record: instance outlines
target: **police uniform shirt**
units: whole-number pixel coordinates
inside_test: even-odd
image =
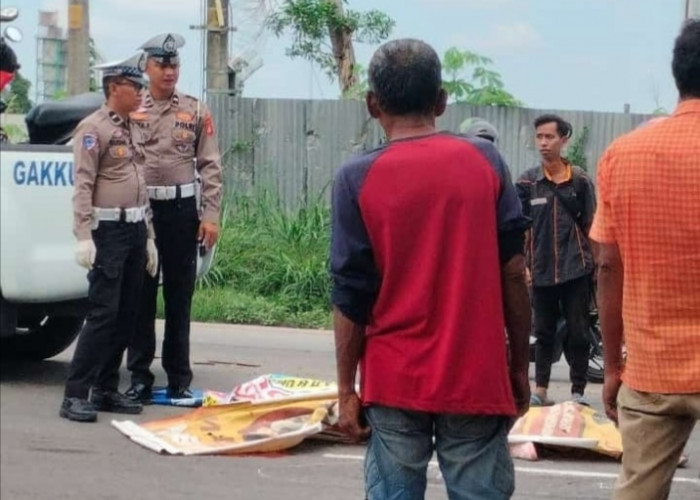
[[[141,108],[130,115],[132,129],[137,148],[144,155],[144,174],[148,186],[169,186],[187,184],[194,182],[194,160],[202,182],[202,221],[218,223],[222,192],[221,161],[212,118],[207,106],[195,98],[175,91],[171,97],[163,101],[155,101],[149,92],[145,90]]]
[[[101,108],[81,121],[76,130],[73,145],[75,176],[75,184],[73,200],[74,222],[74,233],[79,240],[90,239],[93,223],[93,207],[104,208],[129,208],[145,206],[149,203],[143,171],[137,166],[136,152],[131,139],[130,127],[119,115],[104,104]],[[150,220],[150,212],[147,216],[149,238],[155,237]]]

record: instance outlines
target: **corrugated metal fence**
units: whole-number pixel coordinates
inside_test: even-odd
[[[216,123],[223,160],[227,193],[246,192],[261,188],[276,191],[287,206],[318,196],[330,185],[335,169],[350,156],[379,144],[383,136],[377,123],[369,118],[363,102],[347,100],[290,100],[235,98],[213,94],[207,99]],[[554,112],[571,122],[574,128],[574,139],[586,126],[590,132],[585,151],[589,170],[594,175],[597,161],[608,144],[616,137],[632,129],[650,116],[632,114],[483,107],[451,105],[439,122],[439,128],[456,131],[465,118],[477,116],[486,119],[498,129],[501,135],[499,148],[509,164],[514,177],[537,163],[538,157],[534,144],[532,123],[537,116],[546,112]]]

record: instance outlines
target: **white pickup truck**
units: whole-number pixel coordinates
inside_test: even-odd
[[[3,359],[45,359],[58,354],[70,345],[80,331],[87,311],[87,271],[76,263],[74,253],[76,243],[72,230],[73,156],[70,141],[73,130],[80,120],[99,107],[103,100],[101,94],[86,94],[62,101],[40,104],[26,116],[30,143],[14,145],[0,142],[0,343]],[[209,268],[213,251],[197,264],[200,276]]]

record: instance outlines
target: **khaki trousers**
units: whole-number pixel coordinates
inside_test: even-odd
[[[690,394],[663,394],[639,392],[623,385],[618,395],[618,415],[623,447],[622,470],[615,486],[613,500],[663,500],[668,498],[674,474],[682,452],[700,416],[700,393]]]

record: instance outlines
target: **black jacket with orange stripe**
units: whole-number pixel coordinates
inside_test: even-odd
[[[589,176],[579,167],[571,166],[571,178],[563,183],[556,184],[546,178],[542,165],[528,170],[521,175],[516,184],[517,191],[522,204],[524,214],[532,219],[532,229],[528,251],[528,258],[533,286],[549,286],[558,285],[591,274],[594,268],[594,261],[590,243],[587,236],[591,226],[596,206],[595,188]],[[554,194],[553,189],[557,191],[564,201]]]

